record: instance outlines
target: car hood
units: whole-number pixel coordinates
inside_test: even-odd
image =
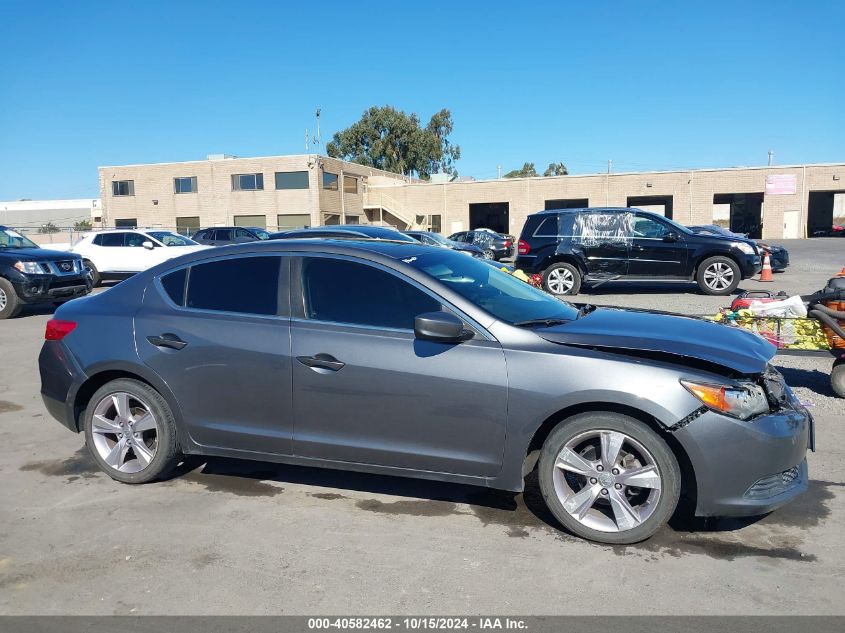
[[[598,308],[573,321],[535,331],[539,336],[554,343],[584,347],[599,348],[605,351],[622,353],[626,351],[649,352],[702,361],[728,368],[743,374],[757,374],[763,372],[776,351],[775,346],[751,332],[697,318],[651,311]]]
[[[69,259],[69,251],[63,251],[39,248],[0,248],[0,256],[5,256],[16,260],[39,261],[52,261],[58,259]],[[80,256],[74,255],[75,259]]]

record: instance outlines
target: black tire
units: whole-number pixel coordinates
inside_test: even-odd
[[[741,272],[736,262],[726,256],[713,256],[700,263],[696,272],[696,281],[702,292],[709,295],[722,296],[731,294],[738,286],[741,280]],[[718,277],[719,272],[724,276]],[[730,274],[730,280],[726,279]],[[723,284],[729,281],[728,285]]]
[[[92,279],[92,287],[97,287],[101,281],[101,277],[99,272],[95,265],[89,260],[84,260],[83,263],[84,266],[89,269]]]
[[[16,317],[21,311],[23,306],[19,299],[14,287],[8,280],[0,277],[0,303],[3,307],[0,310],[0,320],[8,319]]]
[[[577,267],[569,263],[563,262],[552,264],[542,272],[542,281],[543,289],[556,296],[571,295],[577,294],[580,290],[582,282],[582,277],[580,272]]]
[[[157,391],[145,383],[132,379],[123,378],[110,381],[94,393],[83,414],[83,424],[86,443],[93,458],[101,469],[115,480],[130,484],[142,484],[162,478],[178,465],[181,457],[174,417],[168,404]],[[107,464],[95,445],[92,428],[95,408],[104,398],[119,392],[126,393],[141,400],[147,406],[157,422],[157,443],[155,453],[148,465],[138,472],[122,472]]]
[[[831,372],[831,385],[834,392],[839,398],[845,398],[845,362],[841,361],[835,362]]]
[[[578,536],[597,542],[613,544],[630,544],[645,540],[666,524],[676,509],[680,495],[681,483],[681,474],[676,458],[667,444],[656,432],[641,422],[628,416],[610,412],[587,412],[562,421],[550,434],[543,445],[538,466],[538,479],[546,505],[559,522],[569,531]],[[555,487],[556,460],[567,442],[580,435],[605,430],[622,433],[642,445],[650,454],[656,464],[660,479],[660,492],[650,515],[638,525],[621,531],[606,531],[585,525],[565,509]],[[606,497],[598,496],[589,511],[602,520],[613,521],[609,503]],[[630,494],[626,487],[621,494]],[[641,489],[631,495],[643,494]],[[608,513],[607,519],[601,519]]]

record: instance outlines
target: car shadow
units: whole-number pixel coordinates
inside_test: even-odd
[[[831,385],[830,372],[789,367],[782,366],[778,366],[778,370],[782,373],[787,384],[791,387],[803,387],[811,390],[817,394],[833,398],[837,397]],[[831,365],[833,360],[831,356]],[[774,362],[777,363],[777,357]]]
[[[680,282],[663,283],[659,282],[635,282],[609,281],[593,286],[583,286],[578,294],[592,296],[628,294],[680,294],[697,295],[703,297],[710,297],[700,291],[695,282],[684,283]],[[747,290],[741,286],[725,297],[736,296]]]

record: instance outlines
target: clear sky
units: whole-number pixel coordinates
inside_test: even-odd
[[[616,171],[765,164],[769,148],[779,164],[845,161],[845,3],[841,1],[623,2],[403,2],[155,1],[69,2],[0,0],[0,200],[98,196],[97,166],[201,159],[210,153],[258,156],[304,152],[304,129],[313,126],[314,107],[321,106],[323,139],[354,122],[368,106],[388,104],[426,118],[444,106],[453,111],[454,141],[462,146],[459,173],[487,179],[532,160],[541,172],[550,161],[565,161],[573,174],[604,171],[610,157]]]

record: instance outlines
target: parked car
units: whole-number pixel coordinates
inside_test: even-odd
[[[83,257],[84,266],[89,270],[95,287],[104,279],[123,279],[169,259],[188,253],[211,248],[208,246],[200,245],[188,238],[169,231],[159,230],[123,230],[119,229],[99,231],[87,234],[69,250]]]
[[[450,235],[448,239],[461,243],[466,243],[474,245],[480,248],[486,258],[495,260],[497,261],[512,256],[514,251],[514,243],[512,238],[494,232],[487,229],[478,229],[476,230],[460,232]]]
[[[16,317],[25,305],[61,302],[88,294],[92,287],[92,281],[83,265],[81,257],[66,252],[43,249],[21,234],[4,226],[0,226],[0,320]]]
[[[781,246],[773,245],[757,241],[754,241],[760,250],[769,253],[770,259],[770,264],[774,272],[783,272],[789,265],[789,255],[787,249]],[[715,225],[697,225],[687,227],[693,232],[700,235],[721,235],[730,237],[734,239],[749,239],[746,235],[735,233],[726,228]]]
[[[404,231],[403,233],[427,245],[451,249],[480,258],[485,256],[482,249],[472,244],[459,242],[448,239],[437,233],[426,231]]]
[[[411,241],[268,240],[194,253],[160,265],[102,293],[61,306],[47,327],[39,362],[43,400],[49,412],[71,431],[82,432],[95,463],[116,481],[139,484],[167,476],[184,454],[212,455],[434,479],[520,492],[535,467],[547,507],[564,527],[585,538],[613,544],[645,540],[670,519],[682,494],[701,516],[762,515],[787,502],[808,488],[806,450],[813,445],[812,419],[770,362],[776,348],[753,333],[703,320],[644,311],[576,306],[559,300],[475,258]]]
[[[190,238],[199,244],[214,246],[218,246],[239,243],[246,243],[259,240],[264,240],[269,239],[270,233],[264,229],[257,227],[210,227],[212,228],[201,229],[195,232]]]
[[[583,209],[550,210],[529,215],[521,233],[515,266],[528,274],[541,273],[545,290],[556,295],[577,294],[583,282],[620,281],[695,281],[703,292],[712,295],[728,295],[736,289],[741,280],[758,273],[762,266],[759,250],[753,241],[718,235],[700,235],[660,215],[632,208],[587,208]]]
[[[348,224],[346,225],[335,225],[305,228],[275,233],[271,234],[270,239],[320,238],[359,238],[408,242],[417,242],[417,240],[390,227],[371,225]]]

